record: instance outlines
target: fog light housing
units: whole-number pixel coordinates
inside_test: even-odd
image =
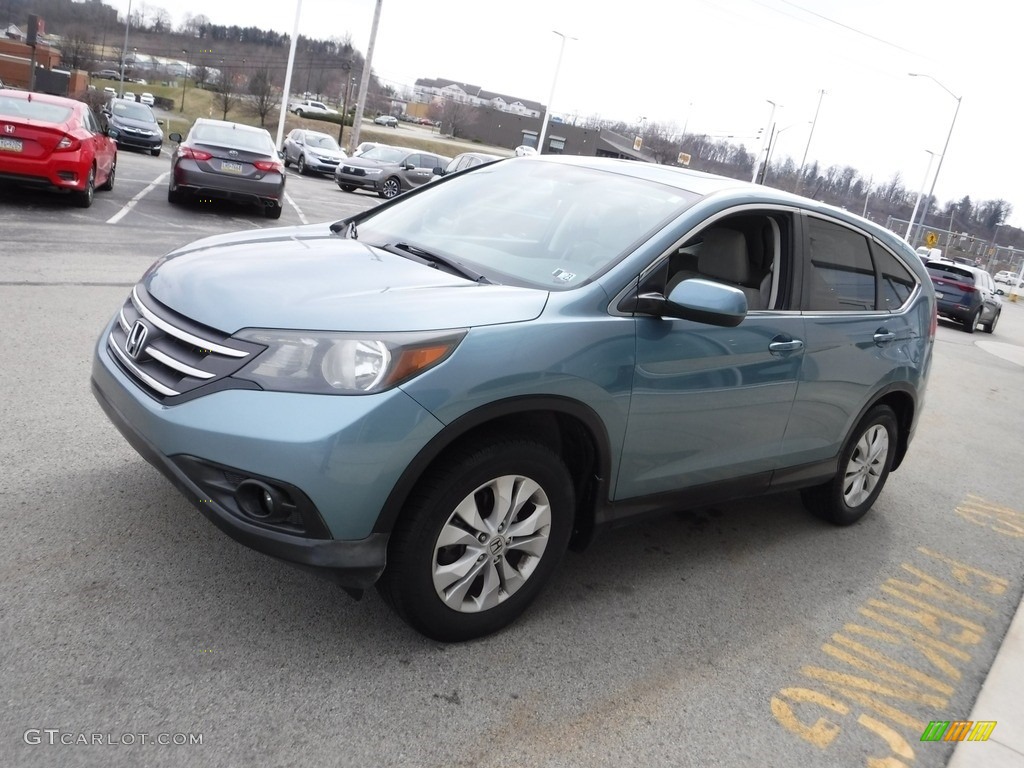
[[[295,511],[295,505],[285,492],[266,483],[251,478],[241,483],[235,491],[235,499],[240,510],[247,516],[259,522],[282,522],[288,519]]]

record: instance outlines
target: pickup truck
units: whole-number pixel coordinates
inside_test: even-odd
[[[289,111],[301,117],[303,114],[310,115],[339,115],[338,111],[330,108],[322,102],[307,99],[289,103]]]

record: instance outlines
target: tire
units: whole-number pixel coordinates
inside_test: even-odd
[[[116,175],[116,156],[107,179],[98,189],[102,191],[110,191],[113,189]]]
[[[388,565],[377,586],[383,597],[408,624],[428,637],[442,641],[463,641],[495,632],[513,621],[530,605],[555,570],[566,549],[572,529],[575,499],[569,472],[559,455],[544,445],[525,439],[508,438],[459,448],[426,476],[410,497],[389,544]]]
[[[379,196],[385,199],[392,199],[401,193],[401,183],[397,177],[390,177],[384,181],[382,188],[379,192]]]
[[[963,326],[963,330],[968,333],[973,334],[977,330],[979,323],[981,312],[981,307],[975,311]]]
[[[353,192],[357,188],[353,185],[343,184],[339,184],[340,189],[345,192],[349,192],[349,193]]]
[[[802,499],[806,508],[816,516],[838,526],[849,526],[861,519],[869,510],[884,486],[891,470],[897,444],[898,430],[895,412],[889,406],[879,405],[868,412],[849,436],[839,456],[839,470],[833,479],[823,484],[802,491]]]
[[[174,188],[170,183],[168,187],[167,198],[168,202],[172,204],[182,204],[184,195],[181,190]]]
[[[78,207],[89,208],[93,203],[95,191],[95,167],[91,167],[87,179],[85,187],[82,191],[73,193],[75,202]]]
[[[161,148],[157,147],[150,150],[151,156],[157,157],[160,156],[161,152]]]
[[[304,158],[304,155],[300,155],[297,161],[296,167],[299,174],[302,175],[306,175],[307,172],[306,165]]]
[[[287,169],[290,165],[290,160],[286,152],[285,153],[283,159],[283,166]]]
[[[998,311],[993,317],[991,321],[987,324],[982,325],[982,329],[988,334],[992,334],[994,331],[998,321],[1000,314]]]
[[[282,214],[283,208],[283,204],[276,204],[278,205],[264,207],[264,217],[271,219],[280,219]]]
[[[303,111],[302,109],[298,109],[296,110],[295,111],[295,115],[300,118],[303,116]]]

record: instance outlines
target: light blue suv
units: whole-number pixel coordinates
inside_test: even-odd
[[[504,160],[438,181],[333,225],[270,229],[207,238],[162,257],[148,270],[98,339],[91,382],[98,402],[132,445],[223,531],[254,549],[331,575],[356,595],[374,583],[405,621],[434,639],[461,640],[495,631],[517,617],[539,593],[569,546],[581,547],[602,529],[652,511],[681,509],[733,498],[799,488],[811,511],[834,524],[851,524],[867,512],[908,449],[922,405],[937,323],[933,287],[916,253],[892,233],[849,213],[771,189],[695,172],[633,162],[577,157],[528,157]]]

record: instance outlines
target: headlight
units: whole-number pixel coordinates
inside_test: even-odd
[[[331,394],[372,394],[389,389],[418,375],[442,362],[451,354],[465,335],[465,330],[419,333],[367,334],[297,331],[266,329],[249,329],[235,334],[235,338],[264,345],[268,348],[235,375],[256,382],[266,390]]]
[[[365,174],[367,176],[380,176],[382,172],[382,169],[366,169]]]

